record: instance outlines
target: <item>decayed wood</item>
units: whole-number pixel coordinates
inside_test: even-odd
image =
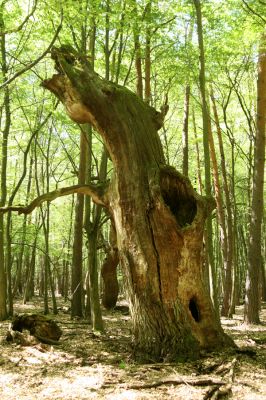
[[[21,333],[25,330],[28,330],[32,336],[45,343],[50,344],[57,344],[62,334],[62,330],[59,327],[54,320],[46,316],[38,314],[24,314],[15,316],[12,322],[11,327],[9,338],[11,337],[15,337],[17,333]]]
[[[175,358],[182,354],[193,357],[197,355],[198,347],[211,348],[234,344],[223,332],[203,283],[202,268],[202,241],[205,219],[213,207],[213,200],[199,196],[194,190],[190,182],[173,168],[166,165],[161,143],[157,132],[162,125],[164,114],[158,112],[127,89],[101,78],[81,56],[67,45],[58,49],[54,47],[52,54],[58,74],[43,82],[43,86],[56,95],[64,105],[67,113],[73,121],[80,123],[91,123],[101,135],[114,166],[114,173],[105,197],[107,206],[115,225],[119,255],[126,282],[133,325],[135,355],[144,354],[150,360],[157,360]]]

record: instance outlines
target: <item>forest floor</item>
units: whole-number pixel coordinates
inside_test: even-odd
[[[10,321],[0,322],[0,400],[49,400],[91,399],[122,400],[142,400],[146,399],[159,400],[193,400],[227,398],[243,400],[266,400],[266,305],[264,303],[261,314],[262,325],[246,326],[242,323],[243,307],[238,307],[233,319],[222,319],[223,328],[235,341],[239,349],[235,351],[204,355],[197,361],[181,363],[162,363],[138,364],[131,358],[130,345],[131,341],[130,328],[130,317],[120,310],[108,312],[104,311],[104,320],[106,329],[104,334],[94,334],[85,320],[70,320],[70,316],[61,310],[54,318],[63,331],[59,345],[53,346],[40,343],[34,343],[28,346],[7,342],[5,339]],[[19,303],[15,304],[15,313],[42,312],[40,299],[35,298],[33,302],[23,306]]]

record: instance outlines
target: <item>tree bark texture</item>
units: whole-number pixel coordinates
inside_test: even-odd
[[[188,179],[184,177],[173,168],[166,165],[160,140],[157,132],[162,125],[162,115],[129,90],[100,78],[91,68],[89,64],[77,56],[74,50],[63,47],[52,51],[52,55],[59,73],[43,82],[43,86],[50,90],[62,101],[70,118],[77,123],[91,123],[101,135],[114,165],[114,174],[101,200],[107,208],[114,222],[121,265],[126,277],[128,296],[133,323],[133,331],[136,354],[144,354],[151,359],[173,358],[183,356],[195,355],[199,347],[210,349],[234,343],[223,332],[203,283],[202,264],[202,242],[205,218],[214,206],[213,199],[199,196],[193,189]]]

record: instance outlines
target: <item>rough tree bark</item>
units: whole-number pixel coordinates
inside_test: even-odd
[[[91,123],[102,136],[114,165],[114,175],[105,190],[91,185],[75,186],[73,190],[79,190],[91,194],[94,200],[107,208],[114,222],[121,265],[126,276],[128,296],[133,323],[133,335],[136,355],[144,355],[149,359],[179,358],[197,355],[199,348],[212,349],[223,346],[232,346],[233,342],[223,331],[214,311],[211,300],[204,286],[202,268],[202,242],[205,218],[214,206],[213,199],[200,196],[194,191],[190,182],[173,168],[166,165],[162,148],[157,131],[162,126],[161,115],[126,88],[119,86],[100,78],[90,67],[86,60],[81,59],[71,48],[53,49],[52,55],[59,73],[43,82],[43,86],[55,94],[62,102],[72,120],[79,123]],[[47,195],[52,200],[56,194],[63,195],[71,192],[70,188]],[[34,203],[23,209],[15,208],[21,212],[27,212],[40,202],[36,199]]]

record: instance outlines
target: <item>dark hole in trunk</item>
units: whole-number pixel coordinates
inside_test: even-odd
[[[189,309],[193,318],[196,322],[200,322],[200,312],[195,298],[194,297],[190,299],[189,305]]]
[[[184,227],[191,224],[196,216],[197,208],[195,199],[192,197],[186,197],[178,192],[177,188],[174,187],[169,189],[169,191],[162,191],[162,195],[165,203],[170,209],[172,213],[175,217],[180,227]]]

